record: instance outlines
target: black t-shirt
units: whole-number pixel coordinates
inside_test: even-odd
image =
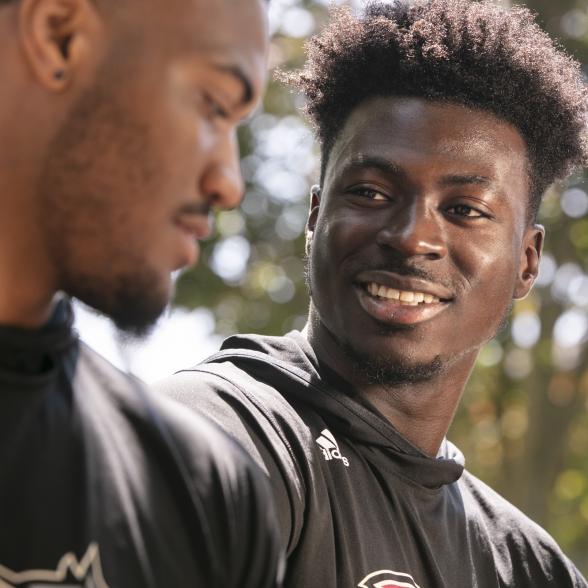
[[[276,586],[279,541],[271,497],[265,477],[238,446],[214,424],[166,399],[149,394],[139,382],[120,372],[78,340],[72,329],[69,305],[62,303],[52,321],[43,329],[32,331],[0,326],[0,587],[50,588],[50,586],[104,588],[197,588],[212,587],[255,588]]]
[[[296,331],[284,337],[235,336],[224,342],[223,350],[202,364],[163,381],[158,388],[196,410],[203,410],[237,438],[269,475],[278,507],[283,542],[287,546],[288,562],[285,585],[291,588],[442,588],[541,587],[576,588],[588,586],[587,582],[546,532],[464,468],[463,457],[457,448],[446,440],[437,459],[428,457],[402,437],[385,419],[358,397],[348,384],[319,363],[306,339]]]

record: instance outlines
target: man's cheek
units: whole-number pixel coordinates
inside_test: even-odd
[[[330,248],[335,254],[344,255],[346,256],[360,251],[363,247],[368,246],[376,241],[377,232],[377,228],[367,224],[365,219],[361,218],[356,218],[349,214],[343,211],[334,213],[324,225],[324,230],[319,234],[319,238],[329,242]]]

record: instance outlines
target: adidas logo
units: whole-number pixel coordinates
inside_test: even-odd
[[[326,461],[329,461],[333,459],[340,459],[346,467],[349,467],[349,461],[347,458],[342,456],[337,442],[332,434],[328,429],[324,429],[316,440],[316,441],[320,448]]]

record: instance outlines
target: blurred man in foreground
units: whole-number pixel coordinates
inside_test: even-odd
[[[362,17],[339,11],[326,30],[309,44],[306,68],[288,79],[304,91],[322,149],[322,181],[312,191],[307,233],[308,281],[311,299],[307,328],[281,337],[239,336],[226,340],[221,351],[198,367],[175,375],[160,387],[186,404],[205,410],[243,443],[268,473],[276,497],[289,564],[286,585],[293,587],[526,587],[536,586],[579,587],[588,585],[551,537],[465,469],[462,454],[445,437],[480,348],[498,332],[514,300],[527,295],[537,275],[544,231],[535,221],[542,194],[553,181],[586,162],[585,125],[588,101],[578,65],[559,51],[523,8],[506,12],[489,1],[433,0],[371,5]]]
[[[72,330],[70,305],[57,294],[62,290],[112,317],[121,329],[143,333],[160,314],[171,296],[170,272],[197,261],[197,239],[207,235],[209,209],[238,205],[242,191],[234,127],[257,103],[263,83],[267,42],[265,6],[257,0],[14,0],[0,6],[0,131],[2,138],[0,164],[0,349],[0,586],[184,587],[209,586],[275,586],[277,551],[269,490],[254,464],[215,425],[149,393],[80,343]]]

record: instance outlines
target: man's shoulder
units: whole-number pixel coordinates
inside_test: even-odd
[[[519,509],[495,490],[466,469],[459,482],[461,493],[466,511],[466,515],[481,512],[490,521],[496,525],[496,529],[505,533],[513,531],[522,531],[527,530],[545,533],[541,528]]]
[[[288,371],[291,366],[284,362],[283,366],[278,358],[268,358],[264,353],[250,350],[232,350],[230,354],[223,351],[213,359],[187,370],[179,372],[157,383],[154,389],[198,413],[202,413],[213,420],[242,444],[250,454],[256,455],[256,450],[250,443],[252,433],[275,451],[285,452],[294,461],[300,460],[314,441],[307,420],[309,407],[301,400],[308,391],[303,380]]]
[[[467,521],[474,534],[489,539],[488,549],[492,552],[497,565],[508,568],[507,573],[516,582],[518,577],[554,578],[555,585],[588,586],[575,567],[563,552],[550,534],[526,515],[518,508],[475,476],[466,470],[459,482],[460,492]]]
[[[211,415],[215,421],[223,422],[223,407],[238,413],[273,422],[277,419],[297,429],[297,433],[303,434],[306,427],[299,413],[298,399],[304,396],[307,386],[307,377],[303,362],[291,358],[302,355],[296,347],[296,342],[290,337],[241,336],[228,339],[220,351],[196,366],[180,371],[156,384],[155,389],[196,411]]]
[[[91,441],[92,461],[103,465],[103,470],[123,470],[130,488],[146,488],[157,494],[153,511],[162,512],[167,508],[172,512],[180,512],[183,526],[190,536],[207,550],[204,559],[212,557],[219,571],[226,565],[235,568],[226,575],[268,579],[255,585],[273,586],[270,576],[274,573],[277,560],[277,526],[268,483],[255,463],[235,441],[205,415],[195,413],[149,388],[140,380],[122,372],[88,347],[83,346],[74,383],[76,400],[85,438]],[[265,558],[266,571],[246,571],[247,558]],[[244,536],[249,542],[246,546],[239,543]]]
[[[157,393],[133,375],[125,373],[87,346],[82,345],[78,377],[75,385],[86,389],[80,390],[79,399],[83,400],[87,387],[92,388],[92,393],[87,395],[95,414],[103,408],[107,411],[116,412],[135,428],[141,428],[144,434],[152,433],[161,437],[171,439],[176,443],[190,448],[191,452],[223,458],[216,463],[221,463],[234,454],[240,459],[244,455],[240,447],[212,421],[204,415],[186,410],[176,402],[162,394]]]

